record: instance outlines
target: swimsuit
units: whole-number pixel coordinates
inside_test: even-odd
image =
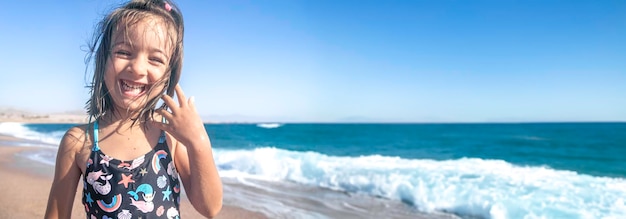
[[[86,172],[83,177],[84,186],[82,202],[85,207],[87,219],[96,218],[118,218],[122,219],[139,218],[179,218],[180,188],[179,176],[174,166],[170,151],[165,140],[165,134],[162,132],[157,145],[149,152],[133,160],[123,161],[113,158],[103,153],[98,146],[98,123],[97,120],[94,124],[94,143],[88,160],[86,164]]]

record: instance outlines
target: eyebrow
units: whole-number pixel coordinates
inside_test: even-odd
[[[116,42],[111,45],[111,47],[115,47],[119,45],[125,45],[130,46],[130,43],[129,43],[125,41],[118,41],[120,42]]]

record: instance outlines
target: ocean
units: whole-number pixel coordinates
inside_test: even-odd
[[[375,212],[371,204],[363,204],[364,200],[383,200],[385,206],[402,210],[395,217],[401,218],[424,213],[428,215],[444,214],[464,218],[626,218],[626,123],[567,123],[471,124],[277,124],[207,124],[206,128],[211,138],[216,164],[224,181],[255,188],[258,193],[270,193],[269,197],[286,197],[262,201],[254,201],[260,194],[246,190],[225,189],[225,193],[239,191],[234,200],[271,215],[291,215],[295,218],[333,218],[324,214],[329,208],[346,212],[359,210],[364,219]],[[63,133],[74,124],[36,124],[0,123],[0,133],[25,139],[14,146],[38,146],[44,148],[23,156],[53,166],[57,147]],[[300,200],[314,204],[305,205]]]

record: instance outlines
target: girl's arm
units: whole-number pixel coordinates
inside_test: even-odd
[[[194,208],[203,215],[210,218],[215,217],[222,207],[222,184],[215,165],[210,142],[207,135],[205,138],[200,138],[189,146],[185,146],[179,142],[176,147],[175,158],[175,163],[187,195]]]
[[[193,98],[187,100],[179,85],[177,85],[175,90],[178,98],[178,104],[170,97],[165,94],[162,98],[164,102],[169,108],[171,112],[163,110],[158,111],[167,121],[166,125],[160,121],[154,121],[152,124],[165,131],[176,140],[172,145],[175,165],[184,186],[186,193],[195,209],[203,215],[210,218],[214,217],[221,210],[222,204],[222,185],[213,157],[211,144],[203,123],[195,108]]]
[[[81,171],[76,163],[76,155],[81,147],[83,146],[84,140],[81,136],[84,136],[85,132],[78,127],[74,127],[66,132],[60,143],[56,160],[54,179],[50,192],[46,211],[45,218],[70,218],[71,214],[77,186],[81,173]]]

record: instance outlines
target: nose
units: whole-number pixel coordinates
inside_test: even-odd
[[[135,56],[130,62],[128,67],[129,67],[130,72],[134,75],[140,76],[144,76],[147,75],[147,62],[143,61],[143,58],[140,56]]]

